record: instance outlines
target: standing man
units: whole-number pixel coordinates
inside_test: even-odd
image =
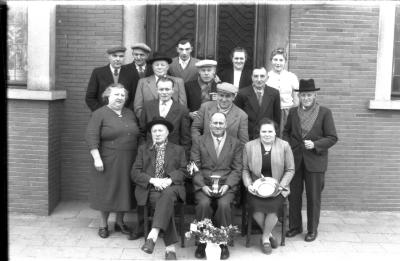
[[[293,152],[295,163],[295,174],[290,184],[291,193],[289,196],[289,230],[285,236],[292,237],[302,232],[302,218],[301,214],[302,204],[303,183],[305,183],[307,202],[307,233],[305,237],[305,241],[310,242],[316,239],[320,215],[321,199],[321,194],[324,187],[324,177],[328,162],[328,149],[334,145],[338,139],[333,119],[332,112],[327,108],[319,105],[316,101],[317,94],[315,92],[321,89],[315,88],[314,79],[306,80],[301,79],[299,86],[299,97],[300,103],[298,107],[294,107],[290,109],[287,121],[283,133],[283,137],[291,146]]]
[[[225,115],[227,124],[226,131],[228,134],[240,140],[242,146],[249,140],[248,135],[248,117],[246,113],[235,105],[233,102],[237,94],[238,88],[232,84],[224,82],[217,84],[217,100],[203,103],[200,108],[192,124],[191,128],[192,140],[210,131],[209,125],[212,115],[216,112],[220,112]]]
[[[115,83],[121,83],[128,92],[128,96],[125,103],[125,107],[132,108],[133,99],[134,91],[132,87],[133,83],[133,76],[126,67],[122,67],[124,61],[126,48],[122,46],[117,46],[108,49],[107,52],[108,56],[109,64],[105,66],[96,68],[92,72],[88,85],[85,98],[85,102],[92,112],[106,104],[103,100],[102,95],[105,90],[110,84]]]
[[[252,73],[251,69],[247,69],[245,66],[248,55],[246,50],[241,47],[235,47],[231,53],[230,57],[232,61],[232,66],[223,69],[223,71],[219,74],[222,82],[227,82],[232,84],[239,88],[247,87],[247,86],[251,85],[252,81],[251,75]]]
[[[191,152],[191,160],[195,162],[199,169],[199,172],[193,178],[196,202],[196,219],[201,220],[214,217],[217,227],[226,227],[232,224],[231,204],[239,187],[239,183],[241,180],[242,158],[242,147],[239,140],[226,133],[227,123],[224,113],[216,112],[211,115],[209,126],[210,131],[206,132],[197,139],[194,140]],[[206,243],[199,243],[195,252],[196,258],[204,258]],[[229,251],[227,245],[221,243],[221,260],[229,258]],[[219,186],[217,194],[212,188],[213,180],[212,176],[219,176]],[[214,210],[210,204],[215,201],[217,208],[213,216]]]
[[[263,67],[259,68],[254,68],[252,75],[252,85],[246,87],[239,90],[239,92],[235,100],[235,104],[248,114],[248,127],[250,140],[256,139],[259,135],[259,131],[257,128],[259,121],[263,118],[269,118],[275,121],[279,126],[281,118],[280,99],[279,91],[266,85],[267,73],[266,68]]]
[[[164,54],[160,53],[155,53],[152,59],[148,60],[148,64],[151,64],[154,74],[150,76],[140,79],[137,87],[134,102],[134,112],[139,119],[143,108],[144,102],[158,99],[158,93],[156,83],[159,78],[166,76],[170,65],[173,60]],[[186,96],[184,84],[183,80],[181,78],[170,76],[170,77],[174,82],[174,92],[172,98],[183,105],[187,106]]]
[[[193,48],[189,39],[183,39],[179,41],[176,49],[178,53],[178,57],[173,58],[169,70],[170,75],[182,78],[185,84],[186,83],[197,79],[198,73],[197,69],[195,65],[199,60],[191,56]]]
[[[187,97],[187,102],[190,113],[191,120],[195,118],[202,103],[212,100],[216,100],[217,87],[216,89],[217,82],[215,78],[216,74],[217,61],[213,60],[202,60],[198,62],[197,61],[196,65],[199,75],[197,79],[184,84]]]

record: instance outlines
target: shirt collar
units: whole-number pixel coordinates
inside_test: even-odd
[[[171,105],[173,102],[173,100],[171,99],[169,100],[166,102],[165,101],[165,105]],[[162,102],[160,98],[159,103],[159,105],[162,105]]]
[[[112,73],[114,73],[115,70],[119,71],[117,72],[119,73],[121,69],[121,67],[119,68],[113,68],[111,64],[109,66]]]
[[[190,62],[191,57],[189,57],[189,59],[185,61],[183,60],[179,57],[178,59],[180,64],[183,65],[181,64],[186,65]]]
[[[217,141],[217,139],[220,139],[220,143],[221,142],[226,139],[226,129],[223,136],[219,137],[214,136],[211,131],[210,129],[210,131],[211,135],[214,141]]]

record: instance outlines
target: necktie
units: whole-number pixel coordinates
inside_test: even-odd
[[[118,69],[114,69],[114,76],[118,76],[119,72],[118,74]]]
[[[143,78],[145,75],[144,70],[144,66],[138,66],[138,70],[139,68],[138,73],[140,78]]]
[[[262,96],[260,92],[256,92],[257,98],[259,105],[260,107],[262,103]]]
[[[220,152],[220,148],[221,140],[223,138],[216,138],[217,141],[216,150],[217,157],[219,157]]]

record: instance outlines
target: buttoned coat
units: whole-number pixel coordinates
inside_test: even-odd
[[[189,155],[191,144],[190,121],[188,108],[174,101],[173,102],[170,109],[165,118],[167,120],[172,123],[174,127],[173,131],[168,135],[168,141],[180,145],[184,147],[187,155]],[[153,100],[145,103],[139,121],[139,125],[143,134],[146,135],[146,124],[152,120],[156,116],[160,117],[159,108],[159,100]],[[150,132],[147,132],[146,140],[148,141],[152,140]]]
[[[305,137],[305,138],[302,137],[301,130],[300,119],[297,112],[298,107],[290,108],[287,121],[283,131],[283,139],[289,142],[293,152],[296,169],[301,165],[301,161],[304,159],[305,168],[310,172],[324,172],[327,170],[328,160],[328,149],[336,143],[338,139],[332,113],[328,108],[321,106],[320,107],[318,115],[311,129]],[[310,140],[314,142],[314,149],[309,150],[305,148],[304,140]]]
[[[140,79],[137,87],[134,102],[134,112],[139,119],[143,108],[143,104],[147,101],[155,100],[158,99],[158,94],[155,75],[154,74],[150,76]],[[183,80],[181,78],[170,76],[174,82],[174,88],[173,86],[174,92],[172,98],[174,100],[185,106],[187,106],[186,94]]]
[[[258,123],[261,119],[266,117],[271,119],[275,121],[279,127],[281,118],[280,97],[279,91],[269,86],[265,86],[264,90],[264,94],[262,98],[262,103],[260,107],[256,94],[252,85],[247,87],[239,90],[239,92],[234,102],[237,106],[247,113],[248,117],[248,121],[249,137],[251,140],[259,136]]]
[[[95,68],[92,73],[89,81],[85,97],[85,101],[90,110],[94,111],[106,104],[102,99],[102,95],[106,88],[110,85],[114,83],[114,79],[109,64],[102,67]],[[127,67],[122,66],[119,73],[118,83],[122,84],[128,92],[128,96],[125,103],[125,107],[129,108],[133,111],[133,98],[135,94],[134,79],[133,75]]]
[[[198,75],[198,70],[196,66],[195,65],[199,60],[193,57],[190,58],[189,62],[185,68],[186,69],[182,69],[181,65],[179,63],[179,58],[175,56],[172,60],[172,62],[169,67],[169,74],[172,76],[179,77],[183,79],[184,83],[197,79]]]
[[[193,141],[193,145],[191,151],[191,160],[195,161],[200,171],[193,177],[193,183],[195,191],[199,190],[204,186],[211,186],[212,184],[211,175],[216,175],[221,176],[219,183],[221,185],[228,185],[230,190],[234,192],[238,190],[238,185],[241,179],[242,161],[242,146],[239,140],[227,134],[225,141],[219,156],[218,158],[217,155],[211,133],[207,133],[199,137]]]
[[[227,125],[226,130],[228,134],[240,140],[241,144],[244,145],[249,140],[248,135],[248,117],[246,113],[234,104],[232,104],[232,108],[230,110],[226,115],[226,121]],[[209,126],[212,115],[216,112],[218,112],[217,101],[210,101],[202,104],[198,112],[198,116],[194,120],[191,128],[192,140],[202,135],[210,132]]]
[[[135,195],[138,206],[144,206],[147,202],[151,185],[149,182],[150,178],[155,178],[156,154],[156,150],[151,142],[147,142],[149,143],[143,144],[139,147],[137,156],[131,171],[131,180],[136,184]],[[186,197],[184,184],[184,180],[187,162],[185,156],[184,147],[168,142],[165,150],[164,167],[164,171],[166,176],[172,179],[171,188],[178,193],[181,200],[185,201]]]
[[[252,84],[252,70],[245,67],[242,72],[240,79],[238,88],[240,89],[248,86]],[[222,82],[227,82],[233,84],[234,84],[234,74],[233,65],[229,65],[231,66],[225,68],[220,72],[218,74]]]
[[[271,169],[272,177],[278,181],[280,185],[287,190],[281,193],[285,198],[290,192],[290,187],[289,185],[294,175],[295,167],[293,155],[289,143],[277,137],[271,147]],[[256,180],[262,177],[261,171],[262,169],[262,161],[261,142],[259,138],[258,138],[245,144],[245,147],[243,153],[243,168],[242,173],[243,183],[245,187],[251,184]]]

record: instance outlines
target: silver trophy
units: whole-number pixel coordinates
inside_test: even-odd
[[[222,178],[218,175],[211,175],[210,177],[212,181],[212,192],[214,195],[218,195],[219,193],[219,179]]]

